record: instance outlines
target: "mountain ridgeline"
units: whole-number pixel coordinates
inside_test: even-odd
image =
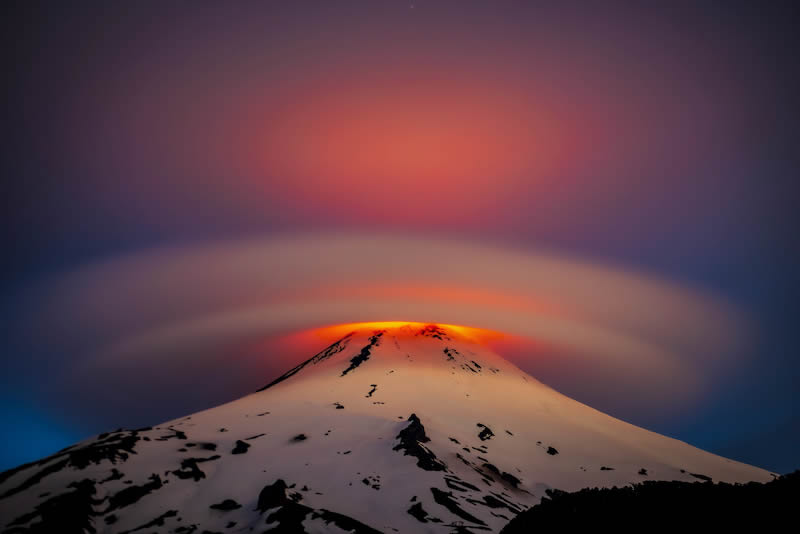
[[[507,525],[527,525],[527,516],[560,507],[565,492],[636,485],[634,493],[649,492],[653,480],[674,481],[687,489],[713,482],[739,483],[771,481],[773,475],[761,469],[729,460],[613,418],[554,391],[457,329],[412,324],[354,331],[276,379],[257,392],[226,404],[147,428],[107,432],[44,458],[0,474],[0,531],[8,533],[39,532],[83,533],[324,532],[386,533],[498,532]]]

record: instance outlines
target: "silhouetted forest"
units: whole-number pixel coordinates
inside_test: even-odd
[[[795,510],[800,502],[800,470],[766,483],[733,484],[705,482],[647,481],[630,486],[598,489],[590,488],[571,493],[558,490],[548,490],[541,503],[518,515],[502,530],[501,534],[539,533],[549,527],[589,526],[593,528],[636,529],[669,528],[696,531],[700,528],[736,528],[753,527],[762,532],[764,528],[781,526],[791,531],[798,527]]]

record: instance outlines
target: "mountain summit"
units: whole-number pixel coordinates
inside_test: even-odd
[[[613,418],[556,392],[454,327],[407,325],[354,331],[252,394],[227,404],[150,428],[104,433],[46,458],[0,474],[0,525],[8,532],[197,532],[466,532],[499,531],[512,517],[540,501],[548,488],[571,491],[586,487],[612,487],[649,480],[768,481],[768,471],[729,460]]]

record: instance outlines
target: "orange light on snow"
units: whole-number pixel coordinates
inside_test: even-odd
[[[407,321],[380,321],[374,322],[349,323],[327,326],[313,330],[313,334],[323,340],[331,342],[341,338],[351,332],[358,330],[380,330],[397,328],[408,326],[411,332],[415,332],[428,326],[437,326],[447,331],[452,332],[480,343],[484,343],[506,337],[503,333],[480,328],[456,325]]]

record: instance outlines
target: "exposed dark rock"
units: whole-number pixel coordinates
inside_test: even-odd
[[[517,506],[503,498],[496,495],[484,495],[483,500],[486,504],[488,506],[492,508],[505,508],[515,514],[519,513],[522,510]]]
[[[297,442],[303,441],[307,439],[308,439],[306,435],[302,433],[297,435],[292,438],[292,441]]]
[[[463,463],[466,465],[471,466],[473,465],[459,453],[456,453],[456,457]]]
[[[196,465],[199,463],[213,461],[219,459],[220,455],[215,455],[207,458],[186,458],[181,461],[181,469],[172,471],[172,473],[182,479],[187,479],[191,478],[197,481],[205,477],[205,473]]]
[[[313,511],[312,518],[320,518],[327,524],[333,524],[345,531],[354,534],[382,534],[381,532],[365,524],[345,515],[323,509]]]
[[[367,398],[372,397],[372,396],[377,389],[377,384],[372,384],[370,385],[372,389],[370,390],[366,396]]]
[[[481,372],[477,370],[472,367],[468,364],[466,363],[462,363],[460,367],[464,369],[470,371],[474,373],[478,373]]]
[[[186,440],[187,438],[186,434],[183,431],[177,430],[171,427],[167,428],[174,433],[163,436],[156,438],[156,441],[166,441],[172,439]]]
[[[264,433],[260,433],[262,434],[259,434],[245,438],[245,440],[253,440],[263,436],[267,434]]]
[[[380,490],[380,476],[376,475],[374,476],[369,476],[362,479],[362,483],[376,490]]]
[[[430,441],[425,432],[425,430],[419,419],[415,414],[411,414],[408,419],[409,423],[396,437],[401,442],[392,449],[396,451],[404,449],[404,455],[410,455],[417,458],[417,466],[425,470],[432,471],[441,471],[446,470],[446,465],[435,456],[435,454],[422,444]]]
[[[164,526],[166,519],[177,516],[178,512],[175,510],[169,510],[152,520],[140,526],[130,530],[126,531],[120,532],[120,534],[128,534],[126,533],[142,530],[156,526]]]
[[[441,340],[450,340],[449,336],[447,336],[446,331],[440,327],[436,325],[426,325],[419,331],[414,335],[435,338]]]
[[[551,446],[549,446],[546,452],[550,455],[555,455],[559,454],[559,451],[553,447]]]
[[[429,515],[424,510],[421,503],[417,502],[408,509],[406,512],[416,518],[417,520],[423,523],[427,523],[429,521],[425,518]]]
[[[284,534],[304,533],[308,532],[303,528],[302,523],[306,517],[312,510],[311,508],[293,501],[289,502],[281,506],[267,517],[266,522],[271,528],[268,532],[274,532]],[[278,523],[274,527],[273,523]]]
[[[639,475],[646,476],[648,475],[648,473],[647,469],[643,468],[641,468],[638,472]]]
[[[258,498],[256,510],[262,513],[268,509],[277,507],[292,502],[287,496],[287,484],[281,479],[277,479],[273,484],[265,486],[261,491]]]
[[[508,505],[514,510],[521,511],[523,508],[518,504],[512,502],[508,500],[508,496],[504,491],[502,494],[494,492],[491,492],[492,495],[498,499],[504,502]]]
[[[229,511],[241,508],[241,505],[234,500],[230,499],[226,499],[221,502],[216,504],[212,504],[209,508],[222,511]]]
[[[359,354],[351,359],[349,367],[344,370],[341,375],[343,377],[351,371],[355,369],[363,363],[368,360],[372,349],[379,344],[379,341],[384,332],[377,332],[369,338],[369,344],[362,348]]]
[[[103,440],[97,441],[83,447],[73,449],[67,453],[69,455],[70,465],[80,469],[87,467],[91,463],[97,465],[104,461],[109,461],[113,464],[120,460],[126,460],[130,454],[135,454],[134,448],[139,439],[138,431],[132,431],[128,432],[117,432],[107,437]],[[176,433],[176,435],[183,433]]]
[[[231,452],[231,454],[237,455],[239,454],[243,454],[247,452],[251,445],[241,440],[236,440],[235,446]]]
[[[601,466],[600,470],[603,471],[609,471],[614,470],[614,468],[605,466]]]
[[[481,525],[486,525],[486,523],[470,514],[461,508],[451,492],[446,492],[434,487],[435,488],[430,488],[436,503],[442,506],[455,515],[467,521]]]
[[[263,488],[259,494],[256,510],[262,513],[277,508],[267,518],[267,524],[273,527],[272,523],[278,523],[269,531],[285,533],[304,532],[303,521],[312,509],[299,503],[299,493],[289,499],[286,483],[282,479],[278,479],[272,484]]]
[[[712,478],[706,475],[693,473],[689,473],[691,476],[704,481],[707,482],[713,482]]]
[[[350,517],[326,510],[315,510],[299,503],[300,494],[296,494],[291,497],[287,495],[287,486],[283,480],[279,479],[271,485],[266,486],[261,490],[258,500],[257,511],[263,513],[267,510],[278,508],[267,517],[267,524],[271,527],[270,532],[291,534],[305,532],[301,522],[311,513],[313,519],[321,519],[327,524],[333,524],[342,529],[357,534],[380,534],[380,532]]]
[[[126,507],[137,502],[145,496],[162,487],[162,479],[156,474],[152,474],[149,478],[150,481],[142,485],[134,485],[127,487],[112,495],[108,499],[109,505],[106,512]]]
[[[71,490],[57,495],[36,505],[33,511],[18,517],[9,523],[8,528],[4,533],[9,534],[15,533],[47,534],[58,532],[71,533],[96,532],[94,525],[95,507],[103,502],[95,498],[95,482],[89,479],[85,479],[68,485]]]
[[[291,377],[308,365],[312,365],[324,360],[344,350],[347,346],[351,337],[355,332],[351,332],[322,351],[313,357],[290,370],[268,384],[257,390],[259,392],[267,389]],[[265,412],[267,415],[269,412]]]
[[[25,490],[40,482],[44,478],[52,473],[59,472],[69,464],[69,458],[64,458],[43,468],[27,479],[20,485],[10,489],[0,496],[0,500]],[[40,465],[45,462],[30,464],[21,467]]]
[[[0,474],[0,484],[12,476],[33,467],[44,466],[19,485],[6,491],[0,498],[5,498],[27,489],[38,483],[46,477],[67,467],[73,467],[77,469],[84,469],[90,464],[98,465],[105,460],[115,464],[120,460],[126,460],[130,454],[135,454],[134,447],[139,439],[138,431],[120,431],[102,434],[94,441],[82,446],[74,445],[44,459],[19,466]]]
[[[477,425],[481,430],[478,435],[478,436],[481,441],[485,441],[491,439],[494,435],[493,431],[487,426],[481,423],[477,423]]]
[[[521,481],[521,480],[509,473],[505,472],[501,472],[497,467],[490,463],[484,463],[482,466],[500,478],[507,483],[517,489]]]
[[[475,491],[480,491],[480,489],[473,485],[460,479],[460,478],[453,476],[445,476],[444,480],[449,488],[459,491],[465,492],[470,490]]]
[[[103,483],[111,481],[118,480],[124,477],[124,474],[120,472],[115,468],[112,468],[111,474],[106,478],[101,480],[100,483]]]
[[[344,406],[338,402],[335,402],[334,404],[337,410],[338,409],[344,409]]]
[[[469,466],[477,473],[481,476],[483,480],[487,485],[491,485],[494,481],[494,479],[482,469],[476,465],[469,462],[464,462]]]
[[[515,476],[504,471],[501,475],[502,480],[503,480],[513,487],[517,489],[522,481]]]

